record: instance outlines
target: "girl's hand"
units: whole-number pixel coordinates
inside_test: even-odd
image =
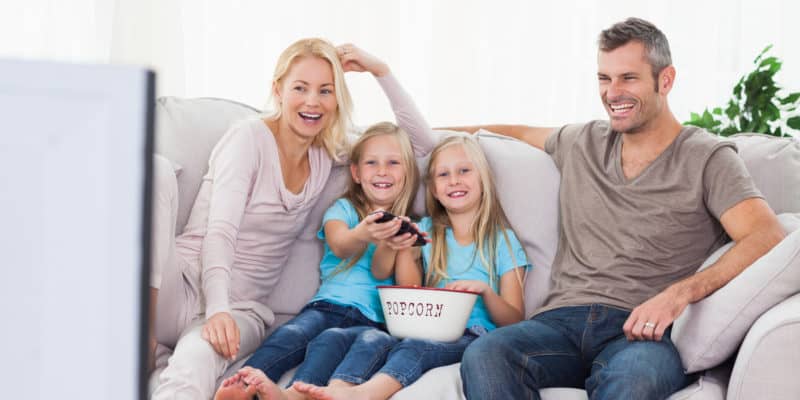
[[[486,282],[475,280],[459,280],[450,283],[445,286],[446,289],[471,291],[479,293],[481,295],[485,294],[488,291],[492,290]]]
[[[202,337],[211,344],[215,351],[226,359],[235,360],[239,350],[240,338],[240,334],[239,329],[230,313],[226,312],[218,312],[209,318],[204,325],[202,329]]]
[[[417,240],[417,235],[409,233],[390,237],[383,242],[393,250],[397,251],[406,249],[412,247]],[[421,231],[416,223],[414,223],[407,217],[399,217],[411,224],[425,241],[429,243],[431,241],[428,237],[427,232]]]
[[[394,236],[400,228],[401,224],[401,218],[396,218],[390,221],[379,223],[375,222],[384,215],[378,210],[371,213],[364,218],[355,229],[360,229],[363,233],[365,240],[377,244]]]
[[[382,77],[390,72],[388,65],[376,57],[359,48],[352,44],[347,43],[337,47],[337,51],[341,63],[345,72],[353,71],[358,72],[368,71],[377,77]]]

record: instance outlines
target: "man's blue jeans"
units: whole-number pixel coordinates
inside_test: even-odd
[[[689,381],[683,371],[679,354],[670,339],[668,329],[661,341],[628,341],[621,328],[631,312],[617,308],[596,304],[589,306],[564,307],[542,313],[529,320],[498,329],[477,339],[466,351],[462,360],[461,373],[465,395],[469,399],[540,399],[538,389],[549,387],[563,387],[584,388],[592,400],[651,400],[664,399],[687,385]]]
[[[368,320],[357,308],[350,306],[342,306],[324,301],[315,301],[305,306],[298,315],[277,329],[268,337],[248,360],[245,365],[260,369],[273,381],[277,382],[284,373],[302,363],[306,355],[306,349],[311,341],[328,328],[337,327],[346,328],[356,326],[365,326],[371,328],[380,328],[384,325]],[[327,384],[327,376],[324,381],[318,384]]]

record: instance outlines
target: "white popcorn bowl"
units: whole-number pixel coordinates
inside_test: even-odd
[[[400,338],[424,339],[445,342],[455,341],[463,335],[468,320],[478,295],[478,292],[437,288],[410,286],[382,285],[377,286],[388,330],[394,336]]]

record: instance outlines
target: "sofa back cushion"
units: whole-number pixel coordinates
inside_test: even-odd
[[[258,110],[246,105],[228,100],[209,98],[185,99],[173,97],[160,97],[156,104],[156,130],[155,143],[156,153],[161,154],[172,162],[178,176],[179,209],[176,226],[176,234],[180,234],[185,226],[203,177],[208,169],[208,161],[213,147],[234,122],[258,114]]]
[[[749,133],[736,134],[730,138],[737,144],[738,151],[757,186],[776,214],[800,212],[800,142],[797,138],[789,137],[780,138],[761,134]]]

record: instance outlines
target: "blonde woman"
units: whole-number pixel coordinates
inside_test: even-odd
[[[273,76],[271,95],[274,111],[265,117],[246,120],[232,126],[215,147],[185,230],[177,239],[174,234],[177,209],[177,183],[167,161],[158,157],[156,161],[156,193],[151,294],[155,310],[153,349],[156,342],[175,350],[157,380],[152,399],[212,398],[218,378],[230,364],[255,350],[265,337],[265,327],[273,323],[274,314],[264,305],[285,264],[291,243],[296,239],[327,180],[334,162],[343,162],[347,151],[346,130],[350,123],[351,100],[344,78],[343,60],[352,69],[363,68],[362,64],[383,66],[380,82],[392,102],[407,111],[405,94],[383,64],[353,46],[340,50],[322,39],[303,39],[292,44],[281,54]],[[411,133],[428,128],[398,117],[398,123]],[[362,55],[358,60],[342,53]]]
[[[402,249],[397,255],[396,274],[415,274],[418,284],[424,279],[427,286],[472,291],[480,295],[471,313],[466,330],[461,338],[451,343],[412,339],[397,340],[385,333],[374,329],[361,333],[333,374],[327,387],[295,382],[293,389],[311,398],[320,400],[387,399],[396,392],[414,382],[427,370],[459,362],[466,347],[479,336],[496,328],[519,322],[523,317],[523,298],[522,277],[528,265],[522,246],[508,226],[497,197],[488,163],[475,138],[457,134],[444,140],[433,150],[426,176],[427,191],[426,202],[430,216],[422,219],[418,226],[431,236],[432,242],[421,248]]]

